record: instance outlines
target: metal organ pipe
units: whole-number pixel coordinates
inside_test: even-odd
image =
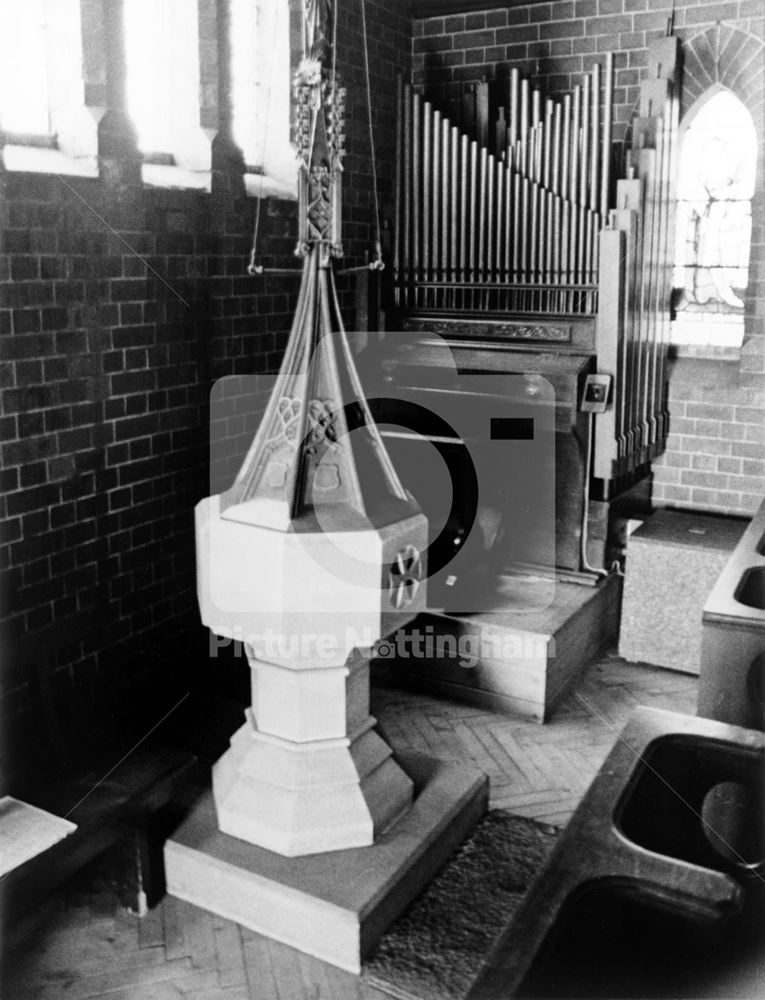
[[[520,173],[516,173],[513,178],[513,198],[512,221],[513,232],[512,241],[512,279],[515,284],[521,280],[519,267],[521,258],[521,220],[523,216],[523,208],[521,199],[522,181]]]
[[[584,206],[588,205],[589,175],[590,111],[591,99],[590,90],[591,92],[590,75],[585,75],[582,102],[582,114],[580,146],[581,152],[580,157],[581,163],[580,172],[579,205]]]
[[[591,89],[592,106],[591,111],[590,162],[590,176],[589,207],[594,210],[599,207],[599,196],[598,171],[600,160],[599,146],[600,132],[600,66],[596,63],[593,67],[591,73],[592,84]]]
[[[462,190],[459,166],[460,160],[460,140],[459,129],[455,126],[451,126],[451,187],[450,210],[450,228],[451,238],[450,255],[451,277],[452,284],[457,281],[459,229],[460,231],[459,210],[460,198]]]
[[[476,254],[476,231],[478,227],[477,204],[478,158],[478,143],[472,140],[470,148],[470,182],[469,231],[468,266],[469,280],[474,281],[478,280]]]
[[[460,207],[459,211],[460,223],[459,254],[459,280],[464,283],[468,281],[467,260],[467,236],[469,224],[467,213],[469,182],[469,140],[467,134],[462,134],[460,144]]]
[[[403,127],[403,117],[399,113],[396,120],[395,165],[394,192],[394,259],[393,263],[395,292],[397,297],[397,304],[401,305],[398,299],[401,262],[401,251],[400,244],[402,237],[402,233],[406,231],[401,225],[401,191],[402,187],[401,178],[403,143],[402,131]],[[401,109],[403,102],[403,76],[398,72],[397,77],[397,107]]]
[[[441,219],[440,223],[441,237],[440,281],[448,281],[449,248],[451,243],[449,224],[449,211],[452,200],[451,183],[451,151],[450,146],[451,130],[448,118],[443,118],[441,144],[442,149],[441,172]]]
[[[510,283],[512,279],[511,272],[513,257],[513,246],[511,232],[515,225],[514,211],[512,202],[513,192],[513,174],[509,161],[505,167],[504,181],[505,185],[504,259],[504,272],[502,280],[506,283]]]
[[[503,267],[502,255],[504,243],[502,237],[504,218],[504,198],[505,194],[504,175],[504,164],[498,159],[495,165],[496,212],[494,254],[492,279],[495,283],[501,276]]]
[[[519,138],[520,146],[520,169],[524,175],[527,175],[529,167],[528,156],[529,114],[529,81],[525,78],[521,80],[520,103],[520,134]]]
[[[420,154],[421,99],[419,94],[415,94],[413,102],[412,170],[412,245],[413,267],[415,279],[414,298],[414,304],[418,304],[418,284],[421,279],[419,246],[421,210],[419,194],[421,173],[422,173]]]
[[[561,175],[560,190],[563,198],[569,198],[569,161],[571,137],[571,96],[567,93],[564,97],[562,117],[563,119],[563,125],[561,149]]]
[[[602,145],[602,159],[600,205],[601,216],[605,220],[609,207],[611,164],[611,153],[613,102],[613,85],[614,61],[612,52],[606,55],[605,75],[603,136]]]
[[[553,192],[557,194],[559,190],[560,178],[561,136],[561,119],[562,113],[560,104],[556,104],[554,108],[553,127],[553,141],[552,145],[553,149],[552,160],[551,187]]]
[[[519,71],[516,67],[512,67],[510,77],[510,92],[508,114],[509,114],[508,129],[508,143],[510,148],[514,150],[518,137],[519,113]]]
[[[430,212],[431,199],[430,195],[432,163],[432,107],[430,102],[425,102],[423,112],[423,159],[422,220],[422,228],[423,232],[422,249],[423,280],[426,284],[425,293],[426,304],[428,299],[427,283],[431,282],[430,265],[431,211]]]
[[[543,182],[546,189],[550,189],[552,184],[553,152],[553,130],[554,108],[553,101],[548,98],[545,104],[545,115],[543,133]]]
[[[440,206],[441,194],[439,178],[441,170],[441,140],[442,130],[441,126],[442,116],[440,111],[434,109],[431,136],[432,145],[431,158],[431,197],[432,203],[430,259],[428,263],[431,281],[438,281],[438,272],[440,233]]]
[[[480,148],[478,187],[479,185],[477,228],[478,232],[478,254],[475,263],[476,278],[480,281],[484,279],[486,258],[486,189],[488,154],[485,145]]]
[[[530,222],[529,245],[529,267],[527,273],[527,281],[536,282],[537,278],[536,270],[537,260],[538,230],[538,219],[539,187],[536,181],[531,181],[529,190],[530,202]]]
[[[579,177],[581,150],[580,125],[581,115],[581,87],[577,84],[574,89],[573,106],[573,116],[571,126],[571,162],[570,183],[568,187],[568,194],[572,202],[577,202],[579,191]]]
[[[529,255],[529,214],[530,208],[529,191],[530,183],[527,177],[522,177],[521,185],[520,218],[521,222],[520,241],[519,271],[518,278],[520,284],[528,281],[529,275],[528,263]]]
[[[482,280],[489,283],[493,277],[494,231],[494,214],[493,210],[494,198],[495,158],[489,153],[486,158],[485,177],[485,216],[486,238],[482,262]],[[482,300],[482,308],[487,308],[486,295]]]

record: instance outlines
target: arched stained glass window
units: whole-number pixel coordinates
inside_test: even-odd
[[[720,89],[703,99],[682,136],[677,187],[677,221],[674,280],[676,317],[672,334],[672,342],[737,346],[742,343],[744,305],[742,297],[747,286],[751,233],[751,200],[754,192],[757,139],[751,115],[740,101],[729,91]]]

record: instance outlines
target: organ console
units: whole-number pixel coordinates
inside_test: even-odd
[[[458,369],[537,373],[549,377],[557,391],[556,439],[557,569],[584,580],[611,564],[611,548],[606,541],[622,496],[648,482],[651,461],[663,451],[669,427],[666,381],[673,228],[671,219],[679,108],[678,41],[669,35],[651,44],[648,73],[623,146],[614,147],[614,59],[610,54],[586,74],[582,83],[563,96],[546,96],[513,67],[493,121],[489,117],[489,86],[484,80],[467,88],[457,117],[408,83],[399,82],[392,286],[380,363],[387,382],[426,383],[438,366],[444,338]],[[581,413],[587,374],[609,376],[604,404]],[[529,553],[529,563],[546,561]]]

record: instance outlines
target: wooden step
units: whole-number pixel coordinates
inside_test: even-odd
[[[615,641],[618,631],[621,578],[613,574],[593,587],[539,576],[504,575],[482,613],[429,612],[378,646],[376,658],[372,661],[373,680],[387,686],[405,686],[429,693],[443,694],[480,707],[511,712],[545,723],[560,698],[584,668],[600,651]]]

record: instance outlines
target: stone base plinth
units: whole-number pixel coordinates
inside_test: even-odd
[[[248,710],[246,723],[232,736],[230,748],[213,766],[213,790],[219,826],[223,832],[289,857],[370,845],[411,806],[413,783],[393,759],[391,749],[373,728],[374,720],[371,716],[348,738],[303,742],[288,741],[258,731]]]
[[[206,793],[164,848],[168,893],[356,974],[387,927],[419,893],[487,811],[488,778],[475,770],[413,753],[400,757],[402,766],[415,784],[413,807],[373,845],[288,859],[219,831],[211,792]]]

